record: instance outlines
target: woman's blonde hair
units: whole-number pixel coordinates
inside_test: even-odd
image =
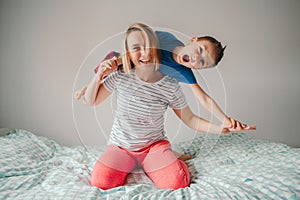
[[[133,23],[127,30],[125,34],[124,44],[123,46],[124,52],[122,58],[123,68],[126,73],[130,73],[133,67],[130,59],[128,47],[127,42],[127,38],[130,33],[134,31],[141,31],[145,41],[145,51],[146,55],[150,56],[150,60],[155,66],[155,70],[158,70],[159,66],[161,62],[161,56],[159,44],[157,37],[153,30],[148,26],[144,24],[140,23]]]

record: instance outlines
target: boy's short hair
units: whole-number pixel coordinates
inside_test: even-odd
[[[206,40],[212,43],[215,47],[215,51],[216,55],[215,64],[216,65],[219,63],[222,58],[224,54],[224,50],[226,49],[226,45],[223,47],[221,43],[222,42],[220,42],[213,37],[209,36],[201,36],[203,37],[198,37],[198,41],[202,40]]]

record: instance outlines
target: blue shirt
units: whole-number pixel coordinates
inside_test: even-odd
[[[159,41],[162,55],[162,61],[160,66],[159,71],[164,74],[175,78],[178,82],[181,82],[189,84],[196,84],[197,82],[192,70],[188,68],[183,65],[177,63],[172,57],[172,52],[176,46],[183,46],[185,45],[172,34],[168,32],[158,31],[156,31],[157,36]]]

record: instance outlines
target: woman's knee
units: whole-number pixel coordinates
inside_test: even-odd
[[[188,169],[185,163],[181,160],[177,160],[177,161],[173,163],[169,166],[154,172],[147,173],[148,175],[152,180],[155,185],[160,188],[167,189],[165,188],[174,189],[183,188],[189,186],[190,182],[190,174]]]
[[[124,185],[126,177],[128,174],[128,172],[119,171],[115,169],[108,167],[101,163],[97,162],[97,163],[94,168],[91,176],[91,180],[90,182],[91,186],[94,186],[102,189],[105,190],[120,186]]]

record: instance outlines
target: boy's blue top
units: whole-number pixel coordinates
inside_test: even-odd
[[[175,78],[178,82],[181,82],[189,84],[196,84],[197,82],[192,70],[182,65],[177,63],[172,57],[172,52],[176,46],[183,46],[185,45],[172,34],[168,32],[158,31],[154,31],[157,35],[160,45],[162,56],[162,61],[160,66],[159,71],[164,74]]]

